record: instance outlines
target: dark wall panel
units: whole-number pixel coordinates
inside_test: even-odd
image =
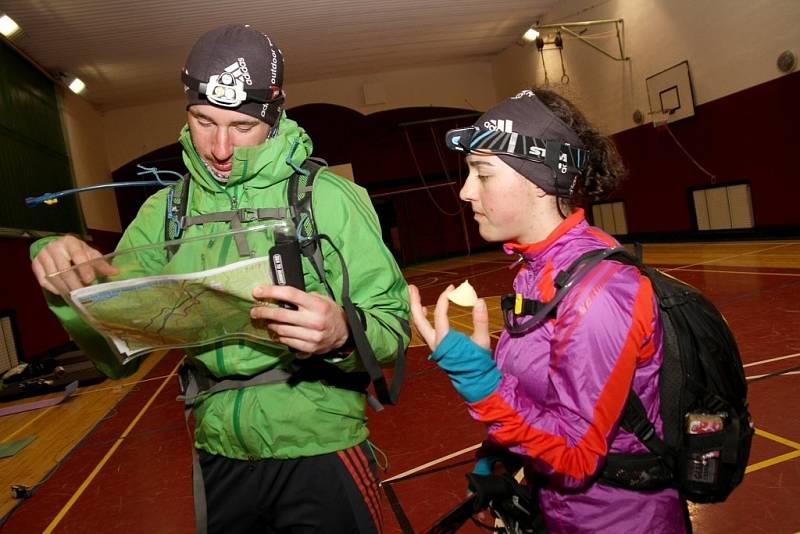
[[[3,259],[0,277],[0,310],[9,309],[14,310],[20,344],[19,351],[27,360],[67,343],[69,338],[54,315],[48,309],[41,289],[32,272],[29,257],[29,249],[34,238],[0,238],[0,255]],[[92,245],[104,253],[111,252],[119,239],[119,233],[91,230]]]
[[[800,225],[800,212],[797,208],[800,195],[800,181],[796,161],[800,145],[800,104],[797,99],[800,94],[800,71],[696,107],[696,116],[673,123],[669,126],[674,135],[699,164],[716,176],[714,181],[694,165],[677,145],[668,132],[647,124],[616,134],[614,138],[631,174],[617,198],[625,201],[630,233],[662,233],[691,231],[693,219],[687,193],[691,188],[747,182],[751,185],[755,227],[780,227]]]
[[[0,177],[3,193],[0,197],[0,227],[65,232],[82,232],[82,222],[75,198],[64,198],[55,206],[26,207],[24,198],[72,188],[70,165],[62,129],[55,88],[53,82],[3,42],[0,46]]]

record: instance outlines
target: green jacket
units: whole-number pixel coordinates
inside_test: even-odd
[[[367,436],[364,394],[323,384],[318,381],[304,381],[295,385],[277,384],[225,391],[198,399],[195,408],[196,427],[195,444],[206,451],[237,459],[270,458],[292,458],[332,452],[362,442]],[[364,312],[367,337],[381,365],[388,365],[406,349],[409,341],[407,287],[395,260],[383,243],[379,223],[366,190],[324,169],[314,182],[313,211],[319,232],[330,237],[344,257],[349,274],[351,300]],[[258,146],[236,148],[229,182],[223,185],[211,176],[191,142],[188,127],[184,127],[179,137],[184,149],[183,160],[192,177],[187,215],[192,216],[244,207],[286,207],[288,179],[294,170],[285,162],[289,153],[298,167],[312,152],[312,142],[303,129],[284,116],[277,136]],[[276,366],[285,367],[294,357],[285,345],[258,345],[242,340],[186,349],[216,376],[252,375]],[[232,237],[227,237],[204,243],[203,250],[184,244],[170,261],[156,250],[137,254],[136,262],[142,275],[198,271],[241,260]],[[75,341],[93,358],[99,369],[113,378],[131,373],[137,365],[136,361],[122,368],[101,337],[85,325],[62,300],[49,296],[49,303]],[[165,213],[168,189],[163,189],[148,198],[120,240],[117,251],[164,241]],[[341,305],[342,266],[334,250],[323,240],[322,247],[327,280]],[[191,226],[185,230],[183,237],[214,233],[229,229],[227,222]],[[309,262],[303,257],[304,276],[307,290],[327,294]],[[334,364],[346,371],[362,370],[357,354],[352,354]],[[264,255],[272,242],[267,238],[256,246],[258,255]],[[32,246],[32,255],[42,248],[44,239]]]

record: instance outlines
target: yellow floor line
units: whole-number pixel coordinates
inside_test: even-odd
[[[786,446],[797,450],[787,453],[747,466],[745,473],[750,473],[774,465],[800,457],[800,443],[796,442],[757,428],[755,430],[755,434]]]
[[[138,422],[177,371],[182,362],[181,359],[176,365],[169,375],[165,379],[156,391],[121,435],[115,442],[89,475],[43,532],[47,534],[51,533],[64,517],[100,471]]]
[[[25,423],[24,425],[8,436],[3,437],[4,441],[9,441],[15,436],[21,432],[26,428],[32,424],[37,420],[46,414],[58,405],[54,405],[46,408],[47,409],[43,410],[30,420]]]
[[[745,473],[750,473],[754,471],[769,467],[773,465],[800,457],[800,450],[796,450],[796,451],[784,454],[764,461],[749,465],[746,469]]]
[[[756,427],[755,431],[756,435],[772,440],[792,448],[800,450],[800,443],[795,442],[760,429]]]

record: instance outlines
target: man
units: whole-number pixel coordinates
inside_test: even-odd
[[[252,292],[255,300],[281,301],[297,308],[257,306],[250,311],[254,322],[272,331],[281,344],[257,345],[245,340],[187,349],[192,361],[212,379],[255,376],[276,368],[296,372],[291,381],[244,387],[197,397],[195,438],[207,501],[209,532],[380,532],[381,510],[374,459],[367,445],[363,368],[358,354],[351,349],[354,327],[341,305],[344,267],[349,272],[349,296],[357,309],[360,323],[379,363],[386,364],[403,353],[409,341],[407,288],[393,257],[383,244],[378,220],[365,190],[325,170],[317,174],[312,193],[314,219],[320,232],[331,239],[321,241],[326,281],[321,281],[308,259],[302,259],[306,292],[289,286],[259,286]],[[254,209],[286,207],[289,179],[312,152],[312,142],[303,130],[283,113],[283,63],[281,51],[267,36],[245,25],[228,25],[205,33],[192,48],[182,75],[188,102],[188,119],[180,135],[184,162],[190,174],[184,237],[216,233],[237,225],[259,224],[246,218]],[[228,237],[216,240],[202,256],[179,247],[172,257],[141,253],[142,274],[196,271],[267,252],[242,250],[239,243]],[[73,236],[34,243],[33,269],[42,287],[55,292],[46,275],[101,254]],[[169,188],[150,196],[123,235],[118,250],[164,241]],[[71,335],[107,374],[117,377],[131,370],[117,365],[107,349],[54,294],[47,298]],[[199,502],[198,528],[202,530],[204,507]],[[82,273],[83,283],[91,283],[96,273]]]

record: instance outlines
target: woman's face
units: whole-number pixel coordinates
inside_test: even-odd
[[[541,205],[543,194],[541,190],[506,164],[498,156],[470,154],[466,159],[469,169],[469,174],[460,192],[460,199],[470,203],[482,237],[491,242],[508,242],[512,241],[523,244],[537,241],[541,233],[537,231],[536,218],[537,206]]]

